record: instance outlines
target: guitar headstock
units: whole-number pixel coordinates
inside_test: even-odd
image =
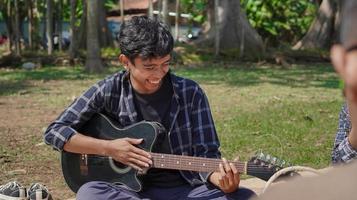
[[[260,152],[254,156],[248,161],[247,166],[247,174],[261,179],[266,181],[278,171],[286,167],[291,166],[285,161],[277,158],[268,154],[265,154]]]

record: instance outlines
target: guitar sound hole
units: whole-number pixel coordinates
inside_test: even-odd
[[[119,168],[122,169],[124,169],[128,167],[128,166],[116,161],[114,161],[114,165]]]

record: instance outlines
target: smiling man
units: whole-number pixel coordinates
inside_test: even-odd
[[[101,113],[115,120],[123,127],[135,124],[143,120],[160,122],[167,131],[159,137],[152,148],[152,152],[210,158],[221,158],[218,138],[207,98],[204,92],[197,83],[191,80],[179,77],[170,72],[169,68],[174,42],[167,26],[159,21],[143,17],[134,17],[122,24],[118,38],[121,51],[119,59],[125,69],[95,84],[69,106],[48,128],[45,133],[45,142],[60,151],[107,156],[121,163],[141,171],[153,164],[151,154],[136,146],[144,141],[142,139],[124,138],[109,140],[91,137],[76,131],[96,113]],[[239,173],[234,165],[223,159],[216,172],[202,173],[190,171],[162,169],[149,169],[146,174],[140,177],[144,188],[137,193],[123,186],[103,181],[94,181],[84,184],[77,193],[77,200],[120,199],[219,199],[247,199],[255,194],[251,190],[239,187],[240,178]]]

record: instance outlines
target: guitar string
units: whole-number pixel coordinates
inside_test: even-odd
[[[197,162],[200,158],[201,159],[206,162],[209,166],[209,164],[216,164],[216,166],[220,164],[218,163],[222,163],[220,159],[208,158],[190,157],[188,156],[174,155],[177,156],[181,161],[181,165],[182,167],[182,162],[186,161],[187,162],[191,162],[191,166],[192,166],[194,162],[191,160],[196,160]],[[257,169],[264,170],[266,173],[267,169],[270,171],[272,170],[272,167],[274,167],[283,168],[279,166],[273,166],[270,167],[265,165],[270,165],[268,164],[264,164],[263,166],[260,164],[255,164],[252,166],[248,162],[247,170],[250,169]],[[228,162],[234,163],[236,167],[245,167],[245,163],[243,163],[235,161],[230,161]],[[108,159],[108,157],[92,155],[88,156],[97,158]],[[164,156],[165,160],[169,160],[177,161],[177,159],[169,158],[165,158]],[[156,156],[156,160],[158,160],[158,161],[162,159],[160,155],[158,158]],[[173,156],[172,154],[168,154],[169,156],[167,157]],[[199,169],[203,168],[201,167],[203,166],[198,166]],[[217,169],[212,167],[214,171],[214,169]],[[176,165],[171,165],[174,166],[178,166]],[[207,166],[204,167],[207,168]],[[165,161],[163,162],[166,163]],[[210,161],[208,162],[205,161]],[[156,166],[159,167],[161,166]],[[186,160],[185,158],[186,156]]]

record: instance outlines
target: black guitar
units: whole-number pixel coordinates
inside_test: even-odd
[[[140,191],[142,187],[138,177],[138,171],[130,167],[115,161],[110,157],[71,153],[62,150],[61,159],[62,171],[66,182],[73,192],[77,192],[80,186],[87,182],[96,180],[99,181],[105,181],[124,185],[134,191]],[[158,134],[166,130],[159,123],[153,122],[147,122],[143,121],[125,128],[121,129],[116,122],[101,114],[96,114],[78,131],[87,135],[98,138],[110,140],[127,137],[134,138],[144,138],[143,142],[138,146],[150,153]],[[219,165],[222,161],[218,159],[195,157],[167,154],[152,153],[153,163],[151,167],[158,168],[184,170],[206,172],[216,171]],[[248,162],[233,162],[240,173],[254,176],[267,181],[274,173],[282,168],[278,163],[277,158],[269,157],[268,162],[263,154],[253,158]]]

